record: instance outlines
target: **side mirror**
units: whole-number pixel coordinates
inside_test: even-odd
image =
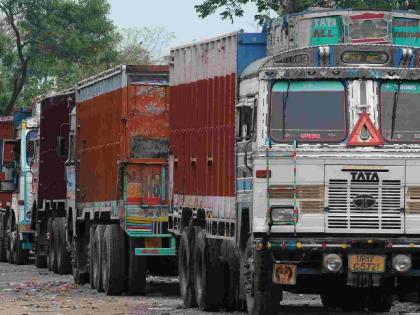
[[[27,133],[26,144],[26,161],[27,165],[31,167],[34,163],[35,159],[35,142],[38,136],[37,131],[33,130],[31,130]]]
[[[57,156],[62,157],[62,156],[66,156],[66,153],[65,140],[63,136],[58,136],[57,139],[57,144],[56,148]]]

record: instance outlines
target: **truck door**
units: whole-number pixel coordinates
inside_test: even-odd
[[[127,117],[128,143],[128,157],[127,162],[123,169],[124,184],[123,182],[124,215],[125,227],[128,234],[134,237],[143,237],[145,250],[154,248],[156,254],[161,253],[164,246],[169,248],[170,244],[163,244],[166,240],[162,240],[161,236],[167,234],[168,211],[169,207],[167,171],[168,158],[169,116],[168,88],[166,84],[158,83],[151,84],[133,84],[129,86],[128,95]]]
[[[1,143],[1,172],[0,191],[5,192],[14,192],[17,188],[18,179],[16,170],[17,164],[20,160],[19,153],[20,155],[20,142],[12,140],[3,140]]]

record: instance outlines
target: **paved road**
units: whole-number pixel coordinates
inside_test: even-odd
[[[196,310],[184,310],[179,295],[177,278],[149,278],[148,293],[146,297],[131,296],[109,297],[90,289],[89,285],[80,286],[74,285],[71,276],[61,276],[55,275],[45,270],[40,270],[31,265],[25,266],[17,266],[0,263],[0,314],[5,315],[64,314],[90,315],[92,314],[111,315],[133,314],[138,315],[145,314],[160,315],[191,314],[211,315],[211,313],[203,313]],[[307,314],[342,314],[340,312],[322,309],[318,296],[304,295],[293,295],[286,292],[282,314],[288,315]],[[390,314],[420,314],[420,304],[412,303],[395,303]],[[220,315],[227,313],[216,313]],[[235,315],[244,315],[239,313]]]

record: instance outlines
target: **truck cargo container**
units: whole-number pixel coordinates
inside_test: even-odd
[[[131,293],[143,293],[146,279],[147,261],[153,257],[170,257],[176,254],[175,238],[168,232],[168,210],[169,206],[167,176],[168,138],[169,134],[168,66],[136,66],[124,65],[107,71],[77,84],[76,91],[76,105],[71,114],[70,149],[66,170],[67,186],[67,237],[72,245],[73,267],[73,276],[77,283],[90,282],[92,287],[110,294],[119,294],[124,291]]]
[[[17,175],[17,184],[12,203],[12,229],[10,243],[11,258],[10,263],[24,264],[28,262],[29,252],[33,250],[35,257],[35,265],[40,268],[47,267],[55,272],[63,274],[71,271],[69,251],[66,251],[65,234],[65,217],[66,183],[64,179],[64,164],[67,158],[67,154],[69,127],[69,109],[74,101],[74,94],[72,90],[49,94],[35,99],[33,104],[32,115],[22,119],[18,126],[15,141],[14,171]]]
[[[16,257],[13,254],[10,250],[12,246],[11,241],[11,236],[13,232],[13,227],[16,222],[16,216],[12,207],[12,197],[17,188],[18,180],[18,175],[16,172],[16,159],[19,158],[18,149],[19,142],[16,139],[17,128],[21,123],[21,121],[30,115],[31,111],[27,109],[21,109],[16,111],[10,116],[4,116],[0,117],[0,166],[1,170],[0,177],[0,261],[6,261],[13,262]]]
[[[420,16],[410,12],[326,10],[287,15],[275,20],[260,34],[235,33],[206,41],[176,48],[171,51],[170,81],[171,93],[170,146],[170,174],[171,210],[169,216],[169,231],[179,237],[179,268],[181,293],[186,307],[198,306],[202,310],[241,308],[246,303],[249,314],[275,314],[285,291],[320,294],[325,306],[353,310],[388,311],[392,304],[392,294],[417,291],[420,279],[419,179],[418,108],[420,69],[419,48]]]

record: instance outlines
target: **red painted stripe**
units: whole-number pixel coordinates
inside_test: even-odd
[[[379,19],[384,18],[384,14],[382,13],[373,13],[367,12],[359,15],[355,15],[351,16],[351,20],[360,20],[375,19]]]
[[[384,44],[387,42],[383,39],[385,38],[366,38],[364,39],[353,39],[352,42],[355,43],[373,43]]]
[[[161,198],[157,197],[134,197],[130,198],[127,198],[128,205],[129,204],[141,204],[139,203],[150,205],[161,205],[162,203],[162,202]]]

